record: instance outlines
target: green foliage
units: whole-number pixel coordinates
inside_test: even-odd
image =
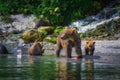
[[[60,27],[56,27],[55,31],[54,29],[54,34],[57,35],[64,29],[66,28],[61,26]]]
[[[81,33],[80,35],[80,39],[81,37],[82,39],[87,37],[86,34],[87,33]]]
[[[117,8],[120,13],[120,3],[117,7]]]
[[[52,34],[54,30],[54,27],[52,26],[42,26],[44,27],[40,27],[39,26],[38,31],[43,31],[47,33],[48,34]]]
[[[54,36],[47,36],[44,40],[52,43],[56,43],[56,37]]]
[[[0,0],[0,14],[4,15],[20,13],[29,14],[33,14],[38,18],[40,18],[40,15],[42,15],[49,20],[50,20],[51,24],[54,25],[67,25],[71,22],[78,19],[82,18],[95,13],[95,11],[101,9],[101,5],[106,4],[103,2],[111,2],[107,0],[108,1],[100,0],[18,0],[20,1],[16,0]]]
[[[10,23],[14,21],[14,19],[12,19],[7,15],[2,16],[0,17],[2,21],[4,21],[6,23]]]

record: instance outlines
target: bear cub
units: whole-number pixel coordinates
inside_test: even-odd
[[[85,45],[84,50],[85,48],[85,54],[88,55],[93,55],[94,54],[95,46],[95,42],[92,40],[88,40]]]
[[[41,57],[44,52],[44,49],[42,44],[41,44],[37,41],[36,40],[30,48],[28,48],[28,54],[31,55],[41,55]]]

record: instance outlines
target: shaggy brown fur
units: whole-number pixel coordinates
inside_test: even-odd
[[[37,41],[36,40],[30,48],[28,48],[28,54],[31,55],[41,55],[41,57],[44,52],[43,45],[41,44]]]
[[[93,55],[94,54],[95,46],[95,42],[92,40],[88,40],[86,43],[84,49],[85,47],[85,54],[88,55]]]
[[[61,49],[64,48],[66,49],[66,56],[69,58],[71,58],[72,47],[73,48],[74,46],[78,57],[81,58],[82,56],[81,45],[81,41],[79,36],[75,28],[67,28],[65,29],[58,35],[57,40],[57,42],[56,49],[57,47],[56,52],[56,56],[59,57]]]

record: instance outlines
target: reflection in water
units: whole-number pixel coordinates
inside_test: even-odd
[[[22,51],[21,50],[17,50],[17,59],[21,59],[22,57]]]
[[[39,56],[28,56],[28,63],[30,67],[31,67],[29,72],[33,75],[30,76],[32,80],[55,80],[56,78],[56,63],[55,65],[56,61],[56,60],[46,57],[41,56],[43,57]]]
[[[20,65],[21,63],[22,54],[22,50],[20,49],[18,49],[17,52],[17,64]]]
[[[21,62],[21,58],[17,58],[17,65],[23,64]]]
[[[59,60],[58,59],[56,66],[57,64],[57,72],[58,70],[57,76],[58,76],[57,80],[81,80],[81,73],[80,75],[81,69],[81,62],[79,61],[75,62],[77,61],[73,61],[69,59],[64,59],[66,58]]]
[[[120,65],[118,64],[111,64],[103,62],[98,62],[98,60],[94,59],[94,60],[90,58],[91,59],[87,59],[83,58],[82,60],[80,59],[76,61],[77,60],[71,59],[62,58],[56,59],[55,57],[51,56],[25,56],[23,55],[19,63],[19,59],[17,59],[16,55],[9,55],[5,56],[0,56],[0,80],[111,80],[120,80]]]
[[[93,59],[85,59],[85,69],[86,73],[85,71],[85,76],[86,80],[94,80],[94,63]]]
[[[33,64],[35,59],[34,56],[30,56],[29,54],[28,58],[28,62],[31,64]]]

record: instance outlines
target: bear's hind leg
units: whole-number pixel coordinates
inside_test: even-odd
[[[71,55],[72,51],[72,47],[70,46],[68,46],[66,52],[66,54],[67,58],[71,58],[72,56],[71,57],[72,53]]]

